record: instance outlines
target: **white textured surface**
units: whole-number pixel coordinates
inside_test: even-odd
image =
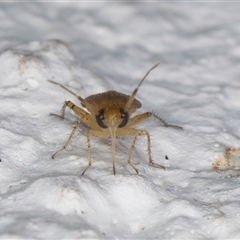
[[[64,2],[60,3],[0,3],[0,137],[0,191],[1,197],[0,238],[146,238],[174,239],[199,238],[240,238],[239,173],[234,171],[216,172],[211,169],[212,163],[216,157],[224,152],[225,147],[238,147],[240,142],[240,79],[239,67],[240,53],[240,26],[239,3],[85,3]],[[155,161],[167,167],[165,171],[147,165],[146,140],[140,137],[136,144],[133,160],[140,172],[137,176],[126,163],[130,139],[124,138],[118,140],[116,158],[116,176],[112,175],[110,142],[92,138],[93,164],[84,177],[79,177],[87,162],[87,151],[85,129],[81,127],[73,138],[68,148],[53,160],[50,155],[64,144],[76,118],[68,109],[64,122],[49,116],[50,112],[58,112],[66,99],[79,103],[74,97],[59,87],[46,82],[50,78],[64,84],[83,97],[111,89],[130,94],[147,70],[158,61],[162,64],[152,72],[139,90],[137,97],[143,104],[141,112],[153,109],[169,122],[183,126],[185,131],[161,128],[157,120],[152,119],[138,126],[149,131],[151,135],[153,156]]]

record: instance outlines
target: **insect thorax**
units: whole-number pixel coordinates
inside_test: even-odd
[[[112,90],[105,92],[88,96],[85,100],[92,105],[94,105],[94,107],[98,108],[98,112],[99,111],[102,109],[111,108],[115,108],[124,109],[125,106],[130,96],[125,94],[120,93]],[[134,112],[137,109],[141,107],[141,102],[136,99],[134,99],[131,105],[130,112]],[[85,107],[83,103],[82,105]]]

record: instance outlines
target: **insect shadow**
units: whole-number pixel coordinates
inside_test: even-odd
[[[138,169],[131,163],[131,158],[137,137],[143,135],[147,137],[147,148],[149,164],[165,169],[162,165],[158,164],[153,161],[151,153],[150,138],[149,132],[145,130],[135,129],[133,126],[152,116],[158,119],[162,123],[164,127],[172,127],[178,129],[183,129],[179,126],[169,124],[156,114],[150,111],[139,114],[132,117],[131,116],[134,112],[142,106],[141,102],[136,99],[135,96],[139,88],[150,72],[160,64],[158,62],[147,72],[134,90],[131,95],[128,95],[111,90],[106,92],[91,95],[84,99],[61,84],[51,80],[48,81],[61,87],[77,97],[80,101],[83,108],[77,106],[70,101],[65,101],[64,106],[63,104],[61,115],[54,114],[50,114],[64,119],[66,106],[73,110],[78,117],[78,119],[69,137],[63,147],[57,151],[52,156],[52,158],[67,147],[71,139],[81,122],[87,125],[89,128],[86,133],[88,150],[88,164],[82,173],[82,176],[92,164],[90,140],[90,136],[94,136],[100,138],[106,138],[111,137],[112,151],[112,160],[113,174],[115,175],[116,172],[115,167],[115,141],[117,136],[123,136],[127,135],[133,137],[128,156],[127,163],[138,173],[139,173]]]

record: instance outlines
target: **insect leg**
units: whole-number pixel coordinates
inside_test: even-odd
[[[127,161],[128,163],[136,172],[138,175],[139,172],[131,162],[131,160],[130,162],[133,151],[134,146],[138,135],[137,135],[135,136],[134,136],[130,149]]]
[[[132,128],[121,128],[123,129],[118,129],[116,133],[117,135],[118,136],[129,135],[134,137],[130,148],[128,157],[127,161],[134,169],[138,174],[138,171],[133,165],[131,162],[131,158],[133,151],[134,146],[137,138],[138,136],[145,135],[147,138],[147,149],[149,161],[149,164],[153,165],[157,167],[162,167],[160,168],[166,169],[161,165],[153,162],[151,154],[151,150],[150,137],[149,133],[145,130],[139,130]]]
[[[129,121],[126,127],[130,127],[139,123],[148,118],[152,116],[156,118],[162,123],[164,127],[172,127],[178,129],[182,129],[182,127],[176,125],[168,124],[166,121],[156,114],[152,112],[144,112],[146,113],[139,114],[129,119]]]
[[[84,174],[91,165],[92,164],[91,151],[90,139],[90,135],[91,135],[101,138],[106,138],[110,135],[108,133],[108,135],[104,132],[101,130],[89,129],[87,132],[86,136],[87,136],[88,153],[88,164],[82,173],[83,176]]]
[[[66,103],[65,101],[61,109],[61,114],[60,115],[52,113],[48,114],[51,116],[55,116],[61,119],[64,119],[66,106],[67,106]]]
[[[75,126],[74,126],[72,131],[69,137],[63,147],[53,154],[52,156],[53,160],[55,156],[60,152],[65,149],[66,149],[66,148],[68,145],[70,141],[70,140],[74,134],[76,132],[77,128],[81,122],[81,119],[79,118],[76,123]]]
[[[101,129],[96,122],[93,116],[83,109],[79,107],[70,101],[66,101],[65,104],[68,107],[73,110],[75,114],[79,116],[82,120],[83,124],[84,123],[89,127],[96,130],[101,130]]]
[[[150,136],[148,132],[145,130],[136,130],[135,136],[134,136],[131,147],[129,153],[128,159],[128,163],[132,166],[132,164],[130,164],[130,161],[132,154],[135,143],[138,136],[145,135],[147,138],[147,149],[149,161],[149,164],[156,165],[154,166],[160,167],[164,169],[166,168],[162,166],[162,165],[154,163],[152,159],[151,148],[150,140]]]
[[[158,115],[153,112],[149,112],[151,113],[151,116],[155,117],[157,119],[161,122],[163,123],[164,127],[170,127],[175,128],[180,130],[184,130],[183,129],[181,126],[169,124],[162,118]]]
[[[165,169],[165,167],[159,164],[153,162],[152,156],[151,153],[151,149],[150,138],[150,134],[145,130],[137,130],[138,132],[138,136],[142,135],[146,135],[147,139],[147,147],[149,160],[149,164],[151,164],[157,167],[161,167],[161,168]]]

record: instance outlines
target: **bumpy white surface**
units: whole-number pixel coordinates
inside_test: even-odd
[[[239,45],[240,29],[239,3],[76,3],[1,3],[0,14],[0,99],[0,199],[1,203],[0,220],[0,238],[7,238],[131,238],[158,239],[215,238],[240,238],[240,202],[239,173],[234,171],[218,172],[211,169],[213,160],[224,152],[225,147],[238,147],[240,142],[240,75],[239,71],[240,49]],[[184,131],[162,128],[157,120],[152,119],[138,126],[149,131],[151,135],[153,156],[155,161],[167,167],[165,171],[147,165],[146,139],[140,137],[136,144],[133,160],[140,172],[137,176],[126,163],[130,139],[125,137],[118,140],[116,158],[116,176],[112,175],[110,142],[92,138],[93,164],[84,177],[79,176],[87,163],[86,129],[81,127],[75,135],[67,149],[52,160],[51,155],[64,144],[77,117],[68,110],[64,121],[48,116],[52,112],[57,113],[66,99],[79,103],[76,98],[59,87],[49,83],[46,79],[53,79],[65,85],[83,97],[111,89],[130,94],[147,70],[157,62],[161,62],[160,66],[151,73],[138,92],[137,97],[143,104],[141,112],[154,109],[169,122],[183,126]]]

